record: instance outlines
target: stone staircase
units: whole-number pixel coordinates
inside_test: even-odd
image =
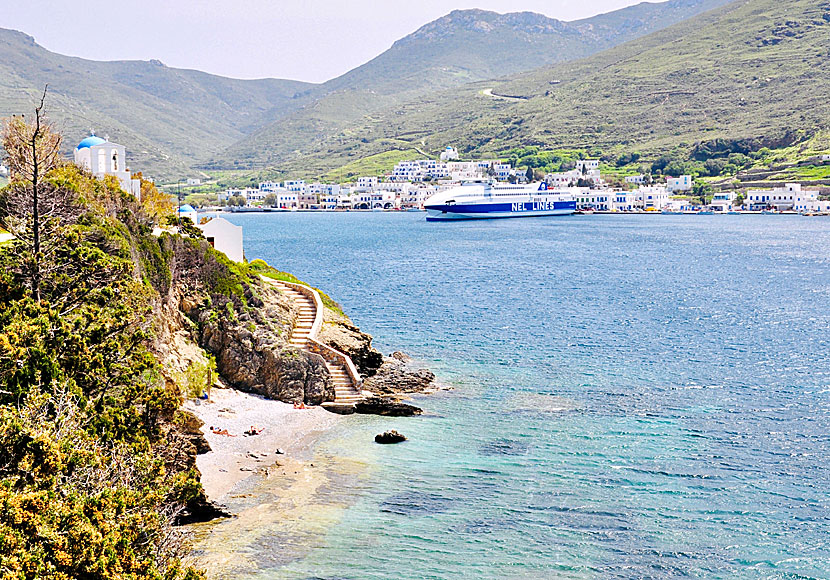
[[[289,342],[290,346],[321,356],[324,360],[335,388],[335,400],[332,405],[341,406],[353,406],[364,398],[360,389],[361,381],[354,365],[349,357],[317,341],[317,334],[322,325],[322,302],[314,289],[297,284],[287,283],[264,278],[291,299],[300,309]]]

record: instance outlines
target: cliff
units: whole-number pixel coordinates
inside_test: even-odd
[[[172,525],[214,518],[222,513],[205,498],[195,458],[210,449],[200,420],[181,409],[183,403],[216,386],[230,387],[281,401],[315,405],[335,399],[334,384],[321,357],[293,348],[288,341],[299,312],[290,298],[268,283],[251,264],[234,263],[211,247],[195,228],[183,228],[184,233],[153,235],[153,228],[173,208],[148,182],[144,204],[120,190],[116,179],[97,179],[72,164],[55,163],[37,190],[47,211],[40,219],[40,252],[34,251],[33,185],[18,179],[0,191],[0,225],[16,236],[0,250],[0,567],[19,577],[198,578],[199,573],[182,565],[177,558],[182,540]],[[322,340],[352,356],[364,376],[384,376],[384,357],[371,346],[371,337],[355,327],[329,297]],[[29,131],[21,118],[18,130]]]

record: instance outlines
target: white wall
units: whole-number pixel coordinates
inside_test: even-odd
[[[235,225],[223,218],[215,218],[199,226],[208,241],[211,242],[215,249],[224,253],[233,261],[240,262],[244,261],[243,238],[243,227]]]

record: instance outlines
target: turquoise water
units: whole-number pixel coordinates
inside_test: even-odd
[[[361,478],[345,478],[325,492],[349,504],[337,521],[301,558],[261,566],[259,578],[830,578],[830,324],[830,219],[775,216],[588,216],[442,224],[425,222],[422,214],[346,213],[235,215],[229,219],[244,226],[247,259],[261,258],[329,292],[383,351],[404,350],[428,366],[453,390],[417,399],[427,415],[416,419],[349,418],[321,444],[323,451],[360,461],[367,466]],[[371,444],[374,434],[392,427],[411,437],[406,444],[388,447]]]

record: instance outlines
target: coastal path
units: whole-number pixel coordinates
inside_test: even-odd
[[[351,358],[344,354],[318,341],[317,336],[323,324],[323,304],[318,292],[311,287],[300,284],[274,280],[263,276],[265,281],[271,284],[292,300],[298,306],[299,312],[289,342],[291,346],[322,357],[331,376],[335,389],[335,399],[333,404],[339,406],[356,404],[364,398],[361,391],[362,380]]]

